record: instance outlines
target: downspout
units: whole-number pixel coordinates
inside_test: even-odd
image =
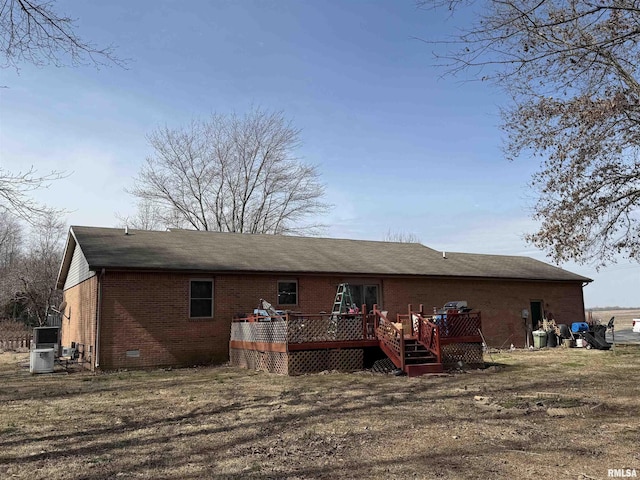
[[[103,267],[98,278],[98,284],[96,314],[96,327],[95,344],[94,348],[95,356],[94,368],[99,368],[99,357],[100,323],[101,315],[102,293],[102,281],[105,274],[105,270]]]
[[[580,290],[581,296],[581,304],[582,311],[583,313],[581,322],[582,321],[586,321],[586,313],[584,299],[584,288],[591,282],[583,282]]]

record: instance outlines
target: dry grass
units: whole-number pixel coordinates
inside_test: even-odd
[[[26,354],[6,353],[0,355],[0,478],[36,479],[107,479],[114,478],[182,479],[433,478],[451,479],[476,478],[606,478],[608,468],[635,468],[640,472],[638,381],[640,377],[640,348],[624,348],[611,352],[557,349],[536,352],[520,351],[492,355],[500,367],[442,377],[406,378],[363,373],[349,374],[332,373],[297,377],[285,377],[224,367],[126,372],[95,375],[84,373],[31,376],[26,370]],[[559,392],[604,403],[605,408],[586,416],[551,418],[543,410],[529,411],[517,408],[519,398],[539,392]],[[485,396],[516,407],[503,410],[481,410],[474,400],[475,395]]]

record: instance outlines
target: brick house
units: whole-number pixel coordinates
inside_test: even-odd
[[[70,346],[74,341],[89,367],[108,369],[220,363],[228,360],[231,319],[235,316],[252,312],[261,297],[269,301],[277,308],[312,313],[330,311],[338,283],[350,283],[356,304],[381,305],[392,315],[406,311],[407,304],[424,304],[427,309],[455,300],[466,300],[469,306],[482,311],[483,334],[492,346],[524,345],[526,333],[522,310],[530,312],[528,322],[535,324],[544,314],[551,315],[561,324],[584,319],[583,287],[590,279],[527,257],[439,252],[419,244],[302,237],[221,233],[182,230],[147,231],[74,226],[70,229],[56,287],[63,289],[66,305],[62,326],[62,345]]]

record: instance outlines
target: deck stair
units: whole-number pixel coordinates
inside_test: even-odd
[[[405,345],[405,356],[404,369],[403,369],[408,376],[415,376],[427,373],[439,373],[443,372],[443,367],[441,363],[438,363],[437,357],[427,350],[428,349],[416,339],[409,337],[405,337],[404,343]]]
[[[395,365],[409,376],[416,376],[428,373],[443,373],[443,366],[440,360],[439,345],[435,351],[428,349],[429,345],[420,341],[421,337],[414,332],[406,333],[401,322],[389,322],[385,312],[379,311],[376,304],[373,311],[376,318],[376,335],[380,343],[380,347],[383,351]]]

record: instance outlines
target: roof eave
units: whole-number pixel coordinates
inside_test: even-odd
[[[470,275],[414,273],[388,272],[354,271],[320,271],[298,270],[261,270],[239,269],[221,269],[201,268],[137,267],[102,264],[89,264],[89,269],[93,271],[108,270],[158,273],[163,272],[190,273],[231,274],[235,273],[265,275],[283,275],[290,274],[301,275],[342,276],[369,276],[392,277],[404,277],[442,279],[451,279],[502,280],[532,282],[590,283],[594,281],[586,277],[578,276],[571,278],[522,277],[504,276]]]

